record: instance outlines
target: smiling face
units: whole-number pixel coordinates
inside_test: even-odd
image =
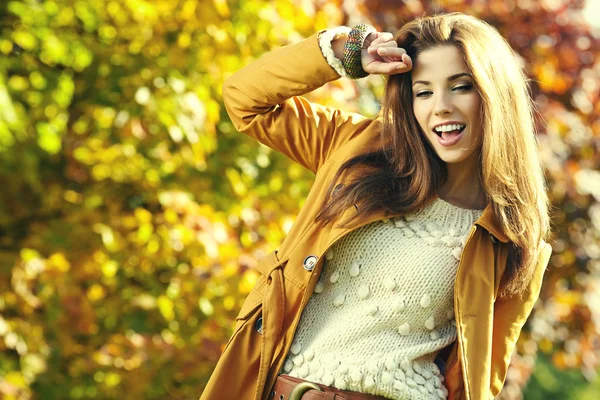
[[[482,144],[481,99],[475,87],[473,79],[465,62],[458,48],[452,45],[443,45],[421,52],[418,56],[412,72],[413,110],[418,123],[423,133],[441,159],[445,162],[451,164],[456,164],[468,161],[474,162],[477,157]]]

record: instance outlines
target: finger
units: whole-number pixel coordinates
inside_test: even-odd
[[[406,50],[402,48],[394,47],[377,47],[375,51],[377,55],[388,58],[397,59],[396,61],[401,61],[404,54],[406,54]]]
[[[394,41],[390,41],[392,42],[387,42],[378,44],[374,47],[381,48],[398,48],[397,43]]]
[[[379,49],[381,49],[385,48],[390,49],[396,48],[398,47],[394,47],[393,44],[380,44],[378,45],[372,45],[367,48],[367,51],[369,54],[385,54],[385,51],[381,53],[379,51]]]
[[[387,63],[379,62],[373,62],[370,66],[369,71],[366,71],[372,74],[382,74],[391,75],[398,74],[410,71],[411,68],[403,62],[391,62]]]
[[[395,63],[390,63],[380,64],[382,65],[378,67],[381,71],[380,74],[386,74],[391,75],[403,73],[407,72],[411,69],[410,68],[409,66],[402,62],[393,62]]]
[[[371,32],[365,39],[363,43],[363,47],[371,46],[374,42],[375,44],[381,42],[382,39],[380,38],[381,32]]]
[[[372,40],[370,44],[378,44],[388,42],[393,39],[393,35],[391,33],[387,32],[377,32],[377,37],[373,40]]]
[[[408,54],[404,53],[401,57],[403,63],[408,66],[409,70],[412,69],[413,65],[412,59],[411,58]]]
[[[412,68],[412,59],[408,56],[403,53],[404,54],[398,55],[392,55],[388,56],[384,55],[377,55],[378,58],[382,61],[386,63],[395,63],[402,62],[407,65],[411,68]]]
[[[390,41],[394,39],[394,35],[392,33],[388,32],[378,32],[378,37],[374,40],[376,40],[379,42],[385,42]]]
[[[401,50],[401,52],[407,52],[402,48],[398,47],[396,42],[394,41],[390,41],[392,42],[387,42],[373,45],[373,44],[368,47],[367,50],[369,54],[373,54],[377,53],[378,49],[383,48],[392,50],[395,49]]]

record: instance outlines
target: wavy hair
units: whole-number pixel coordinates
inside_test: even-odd
[[[518,56],[497,30],[480,19],[459,12],[418,18],[404,25],[395,36],[396,43],[416,62],[420,53],[439,46],[452,45],[457,47],[469,68],[482,101],[482,119],[483,141],[480,153],[480,176],[495,217],[510,240],[509,252],[506,269],[500,286],[499,297],[522,293],[532,276],[542,240],[547,239],[550,234],[549,202],[534,129],[534,109],[524,71]],[[363,215],[370,215],[382,209],[391,214],[405,214],[419,210],[428,204],[447,179],[447,167],[431,147],[422,133],[413,112],[412,97],[412,74],[408,73],[389,76],[383,100],[382,117],[381,149],[350,158],[341,167],[329,190],[316,222],[331,223],[349,207],[356,205]],[[358,223],[357,215],[341,225],[352,226]],[[350,177],[344,185],[336,185],[345,174]]]

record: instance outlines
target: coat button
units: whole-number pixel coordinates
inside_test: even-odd
[[[255,327],[258,333],[262,334],[263,332],[263,320],[261,316],[256,322]]]
[[[318,257],[314,255],[310,255],[305,258],[303,264],[304,269],[308,271],[312,271],[317,263]]]

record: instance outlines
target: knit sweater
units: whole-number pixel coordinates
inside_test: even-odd
[[[391,399],[445,399],[447,395],[444,379],[434,360],[440,350],[456,340],[453,290],[459,259],[470,228],[483,211],[461,208],[437,198],[420,211],[390,220],[376,221],[353,231],[336,242],[326,254],[323,270],[313,293],[301,317],[292,345],[280,372],[289,375],[341,389],[381,395]]]

